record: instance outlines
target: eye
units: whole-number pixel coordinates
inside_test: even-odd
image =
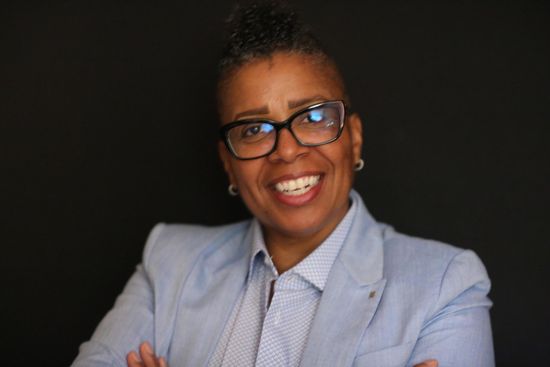
[[[240,132],[240,138],[249,140],[252,139],[260,138],[270,133],[274,129],[270,124],[258,122],[259,123],[253,123],[242,125]]]
[[[243,128],[241,132],[241,136],[244,137],[250,137],[256,135],[261,132],[261,126],[260,124],[256,124],[254,125],[245,125]]]
[[[307,122],[313,123],[317,123],[322,121],[325,119],[325,115],[323,110],[312,110],[306,115]]]
[[[320,107],[306,112],[296,119],[297,127],[305,129],[316,129],[321,128],[323,129],[330,128],[336,124],[338,120],[338,111],[327,107]]]

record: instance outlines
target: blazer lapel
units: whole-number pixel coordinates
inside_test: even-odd
[[[201,269],[194,273],[187,282],[186,295],[179,307],[177,326],[183,331],[185,338],[177,348],[177,355],[174,359],[178,365],[187,366],[206,366],[215,349],[235,304],[245,283],[250,259],[251,230],[249,228],[243,236],[236,236],[231,241],[212,251],[201,260],[197,267]]]
[[[383,243],[381,229],[368,213],[357,193],[352,192],[352,198],[358,205],[355,218],[344,245],[332,268],[326,285],[309,335],[309,339],[304,352],[301,366],[348,366],[352,365],[358,345],[377,308],[383,292],[386,281],[383,277]]]

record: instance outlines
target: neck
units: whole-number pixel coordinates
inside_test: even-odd
[[[282,274],[299,263],[316,249],[334,230],[346,214],[350,206],[346,206],[329,222],[322,226],[318,231],[308,234],[292,234],[282,233],[271,228],[263,227],[265,241],[267,249],[279,274]]]
[[[311,241],[307,239],[293,238],[284,238],[277,236],[266,236],[266,246],[274,264],[279,274],[282,274],[299,263],[318,247],[323,240],[317,241]]]

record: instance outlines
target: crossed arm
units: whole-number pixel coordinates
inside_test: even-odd
[[[482,264],[472,252],[466,251],[453,258],[441,282],[439,295],[421,330],[407,365],[417,367],[437,367],[438,363],[447,366],[466,366],[489,367],[494,366],[492,350],[492,341],[488,310],[490,302],[486,296],[490,285]],[[142,266],[140,266],[117,301],[115,306],[102,322],[91,341],[84,346],[73,367],[115,365],[133,367],[167,367],[165,350],[154,352],[152,346],[144,340],[153,341],[153,307],[151,295],[152,289],[149,277]]]
[[[131,351],[126,358],[128,367],[168,367],[166,360],[162,357],[156,356],[152,349],[151,345],[147,342],[145,342],[140,345],[139,349],[139,353],[135,351]],[[438,367],[438,361],[431,359],[415,365],[414,367]]]

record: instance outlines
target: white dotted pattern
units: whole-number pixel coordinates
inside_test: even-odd
[[[328,238],[313,252],[298,264],[281,275],[278,274],[267,252],[259,223],[255,219],[252,225],[253,251],[248,274],[247,285],[226,326],[216,349],[209,363],[209,367],[236,367],[257,366],[261,367],[298,366],[305,348],[310,329],[327,279],[331,268],[343,244],[355,215],[356,205],[352,206],[342,221]],[[272,282],[274,282],[274,293],[269,306],[269,295]]]

